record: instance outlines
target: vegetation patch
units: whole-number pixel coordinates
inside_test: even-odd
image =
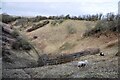
[[[109,48],[114,46],[118,44],[118,40],[114,40],[114,41],[107,43],[106,48]]]
[[[115,20],[111,21],[105,20],[101,20],[99,21],[98,21],[95,27],[91,29],[86,30],[84,34],[82,35],[85,37],[93,35],[97,33],[102,32],[108,31],[117,32],[118,23],[117,22],[119,21]]]
[[[67,26],[67,30],[68,34],[74,34],[78,31],[73,27],[71,26]]]
[[[14,17],[9,15],[5,13],[1,14],[0,15],[1,19],[2,17],[2,22],[5,23],[9,23],[21,18],[22,17]]]
[[[59,49],[62,50],[66,50],[71,49],[77,44],[73,44],[71,43],[67,42],[63,44]]]
[[[17,38],[19,36],[19,32],[16,30],[15,30],[10,34],[15,38]]]
[[[20,40],[18,40],[12,43],[12,48],[16,50],[21,50],[19,49],[26,50],[31,50],[31,48],[30,44],[26,41],[22,39]]]
[[[26,30],[28,31],[26,32],[30,32],[42,27],[48,24],[49,23],[48,19],[47,21],[43,21],[43,22],[33,26],[34,27],[32,27]]]
[[[18,31],[16,30],[15,30],[11,33],[12,35],[16,40],[17,41],[12,42],[12,48],[18,50],[20,49],[25,50],[30,50],[31,48],[31,47],[28,41],[24,39],[20,36]]]
[[[104,78],[104,75],[96,73],[90,73],[88,74],[87,74],[83,77],[88,78]]]
[[[64,20],[62,19],[58,20],[55,20],[51,22],[51,25],[55,26],[60,24],[64,22]]]

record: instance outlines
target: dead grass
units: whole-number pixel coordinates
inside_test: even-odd
[[[34,31],[29,33],[24,32],[25,35],[28,36],[29,40],[30,38],[34,44],[35,43],[37,48],[43,50],[43,52],[53,54],[61,52],[64,53],[71,53],[78,52],[84,49],[89,48],[93,48],[100,47],[100,49],[103,45],[107,45],[106,43],[110,42],[111,41],[116,39],[118,37],[111,35],[107,35],[110,37],[107,37],[103,35],[102,34],[99,38],[97,37],[93,37],[83,38],[82,40],[82,34],[88,29],[90,29],[94,27],[96,23],[96,22],[87,21],[69,20],[65,20],[61,25],[60,23],[57,27],[53,27],[51,24],[45,25],[45,26]],[[75,33],[73,34],[68,34],[68,31],[72,31],[75,30]],[[38,36],[38,38],[34,40],[32,40],[33,37],[34,36]],[[69,30],[68,30],[67,26],[73,27]],[[111,37],[113,38],[110,38]]]
[[[62,53],[62,54],[64,53],[68,54],[78,52],[87,48],[100,48],[101,50],[105,55],[106,56],[102,56],[98,55],[100,54],[83,56],[76,60],[88,60],[90,63],[90,67],[87,69],[82,70],[78,69],[75,67],[68,65],[70,63],[58,65],[52,66],[48,66],[39,68],[34,68],[34,70],[33,71],[29,70],[27,71],[31,71],[30,74],[33,74],[33,72],[37,72],[40,74],[34,74],[37,76],[42,77],[39,75],[45,75],[50,76],[54,75],[55,78],[57,74],[57,78],[60,74],[61,77],[68,77],[74,75],[74,76],[78,75],[80,77],[87,78],[91,77],[106,78],[117,77],[118,63],[118,58],[119,57],[115,56],[118,51],[118,47],[116,45],[118,41],[116,40],[117,38],[118,37],[113,34],[115,33],[108,33],[106,37],[104,34],[99,35],[101,36],[99,37],[93,36],[85,38],[82,38],[81,35],[86,31],[84,30],[89,29],[89,24],[90,26],[90,27],[94,27],[95,23],[94,22],[73,20],[66,20],[61,24],[56,27],[53,27],[49,24],[30,33],[28,33],[24,32],[26,36],[28,36],[29,39],[33,38],[33,36],[38,36],[38,38],[34,40],[31,40],[33,44],[34,42],[37,49],[38,48],[40,50],[42,49],[44,54],[45,53],[52,55],[56,55],[56,56]],[[66,30],[68,25],[74,26],[73,28],[77,31],[73,34],[68,34],[67,30]],[[49,67],[53,67],[50,69],[48,69]],[[41,70],[43,69],[44,71]]]
[[[68,42],[72,42],[72,44],[75,44],[77,39],[78,41],[81,37],[82,32],[83,33],[86,28],[86,26],[87,22],[85,21],[86,22],[82,21],[80,21],[74,20],[76,21],[68,20],[64,21],[61,25],[60,23],[57,27],[52,27],[52,25],[48,24],[48,25],[39,29],[37,29],[37,30],[30,33],[26,33],[29,38],[33,38],[31,37],[35,35],[37,36],[40,37],[33,41],[33,42],[37,43],[41,41],[43,41],[44,44],[45,42],[47,46],[46,47],[44,50],[45,52],[49,52],[49,53],[53,52],[54,53],[59,52],[59,47],[60,47],[64,44],[62,43]],[[92,25],[90,26],[94,26],[96,24],[93,22],[91,22]],[[69,25],[73,27],[71,29],[70,27],[68,31],[68,29],[67,25],[68,27]],[[69,32],[71,33],[71,32],[75,34],[68,34]],[[66,50],[68,50],[68,51],[72,48],[70,48]],[[88,22],[89,24],[91,23],[89,22]],[[77,45],[76,43],[75,47]],[[39,44],[38,45],[39,47]]]
[[[109,48],[118,44],[118,39],[107,43],[105,47],[108,48]]]
[[[72,49],[76,44],[72,44],[72,43],[67,42],[63,44],[60,48],[61,51],[64,50]]]

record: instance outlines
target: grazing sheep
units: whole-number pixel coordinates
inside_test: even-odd
[[[102,52],[100,52],[100,56],[104,56],[104,53]]]
[[[86,67],[84,66],[88,65],[88,61],[86,60],[84,61],[79,61],[77,65],[79,67]]]

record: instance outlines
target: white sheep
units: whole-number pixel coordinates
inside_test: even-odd
[[[84,66],[88,65],[88,61],[86,60],[84,61],[79,61],[77,65],[79,67],[86,67]]]

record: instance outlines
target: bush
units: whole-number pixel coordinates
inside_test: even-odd
[[[98,21],[96,25],[93,29],[88,30],[87,29],[83,35],[84,37],[93,35],[99,32],[110,31],[115,31],[113,32],[117,31],[117,29],[118,25],[117,20],[110,21],[104,20],[100,20],[102,21]]]
[[[97,29],[86,30],[84,34],[83,33],[83,37],[85,37],[93,35],[101,31],[99,28]]]
[[[59,20],[59,24],[63,23],[64,21],[65,20],[61,19]]]
[[[5,13],[1,14],[0,16],[2,16],[2,22],[5,23],[9,23],[15,21],[15,20],[21,18],[19,17],[14,17],[9,15]]]
[[[48,24],[49,22],[50,21],[45,21],[42,23],[40,23],[28,29],[27,28],[27,32],[30,32],[35,30]]]
[[[20,42],[14,41],[16,42],[13,42],[11,47],[13,48],[11,49],[19,50],[20,48]]]
[[[71,26],[68,26],[67,29],[69,34],[73,34],[76,33],[76,29]]]
[[[63,44],[60,48],[60,50],[65,50],[73,48],[76,44],[72,44],[67,42]]]
[[[11,34],[14,38],[18,37],[19,35],[18,31],[14,30]]]
[[[62,19],[58,20],[55,20],[51,22],[51,25],[56,26],[54,25],[58,25],[62,23],[63,23],[64,20]]]
[[[98,30],[98,29],[102,31],[110,30],[111,31],[117,31],[112,29],[116,28],[117,28],[118,23],[117,25],[117,20],[110,21],[104,20],[100,20],[102,21],[99,21],[96,25],[94,29]]]
[[[20,43],[21,46],[20,47],[24,50],[30,50],[31,48],[30,44],[26,41],[25,40],[21,40]]]
[[[56,21],[52,21],[51,24],[52,25],[54,26],[57,25],[57,21],[55,20]]]
[[[17,39],[16,41],[12,43],[12,48],[16,50],[21,50],[19,49],[26,50],[31,50],[32,49],[30,43],[29,45],[29,41],[28,43],[27,41],[23,39],[18,39],[20,40]]]
[[[26,50],[30,50],[31,48],[31,46],[28,41],[27,41],[20,36],[18,31],[16,30],[14,30],[11,34],[15,39],[17,41],[12,42],[12,43],[11,47],[16,50],[21,50],[19,49]]]

